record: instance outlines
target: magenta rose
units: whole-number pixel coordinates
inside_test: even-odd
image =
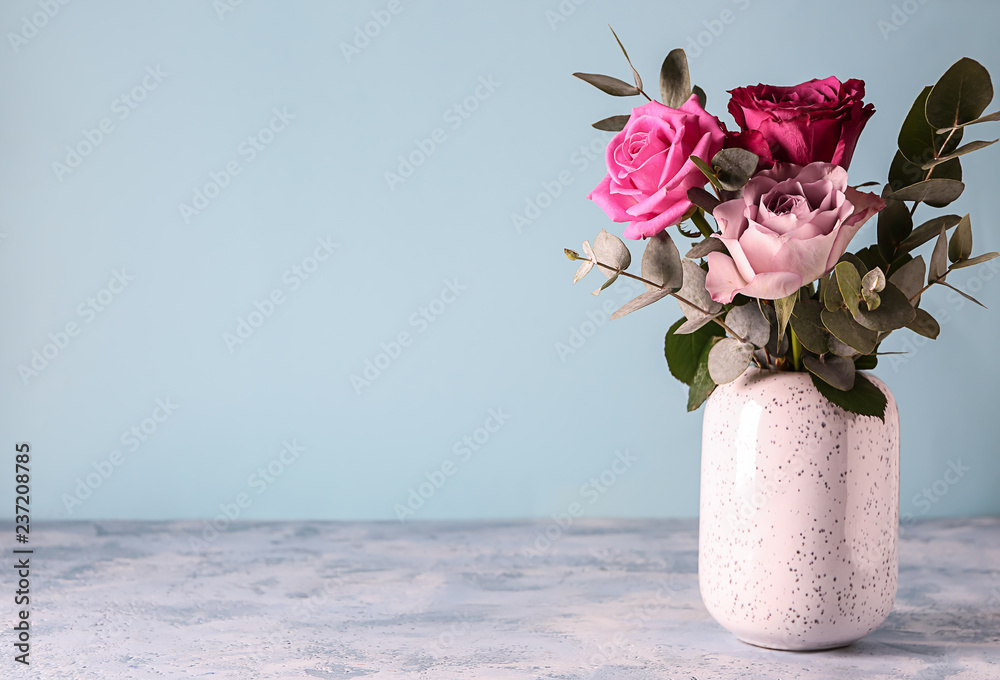
[[[615,135],[606,150],[607,175],[588,197],[596,203],[616,222],[630,222],[624,233],[627,238],[636,239],[650,237],[681,221],[692,206],[686,195],[689,189],[706,185],[707,177],[689,160],[692,154],[709,162],[723,147],[725,133],[719,120],[702,109],[695,95],[677,110],[653,101],[634,109],[624,129]]]
[[[713,300],[727,305],[737,293],[760,299],[779,299],[818,279],[835,266],[862,225],[885,206],[883,200],[874,194],[859,191],[847,185],[848,173],[841,167],[828,163],[813,163],[803,167],[792,164],[781,163],[753,177],[744,188],[742,197],[722,203],[712,211],[722,233],[713,235],[724,243],[729,254],[714,251],[708,255],[708,272],[705,285]]]
[[[760,84],[756,86],[732,89],[729,110],[743,131],[755,130],[760,132],[769,145],[774,161],[804,165],[819,161],[832,163],[848,169],[859,137],[867,122],[875,112],[874,105],[863,103],[864,81],[853,79],[841,83],[835,76],[822,80],[814,80],[792,87],[777,87]]]

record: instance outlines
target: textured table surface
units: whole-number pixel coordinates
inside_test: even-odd
[[[0,678],[46,678],[520,678],[763,679],[1000,678],[1000,518],[924,522],[903,527],[899,591],[895,609],[882,628],[849,648],[815,653],[776,652],[742,644],[712,621],[701,603],[697,581],[697,533],[695,520],[579,520],[565,530],[550,522],[407,523],[237,523],[206,542],[201,523],[89,522],[35,525],[31,538],[32,644],[30,669],[12,661],[13,578],[9,547],[0,573],[3,625]]]

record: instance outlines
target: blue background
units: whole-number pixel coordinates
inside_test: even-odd
[[[726,89],[755,83],[792,84],[816,77],[863,78],[876,109],[850,169],[853,182],[884,179],[899,125],[915,95],[961,56],[970,55],[1000,75],[1000,5],[991,2],[817,3],[714,0],[696,3],[450,2],[371,2],[71,2],[26,30],[44,2],[3,2],[2,124],[0,277],[4,321],[0,341],[0,443],[31,442],[34,518],[203,518],[228,509],[243,518],[393,518],[425,481],[425,498],[406,519],[548,516],[582,500],[588,516],[691,516],[697,513],[701,414],[685,414],[686,390],[666,372],[661,337],[679,312],[670,300],[613,323],[603,323],[602,304],[619,305],[638,291],[626,284],[592,298],[596,278],[572,288],[573,265],[560,252],[615,226],[585,196],[604,174],[600,152],[610,136],[588,125],[640,102],[612,99],[568,75],[574,71],[630,74],[606,25],[613,24],[652,92],[662,57],[674,46],[687,46],[694,81],[707,90],[709,110],[729,123]],[[944,319],[941,339],[875,371],[893,388],[903,417],[902,513],[907,516],[1000,513],[1000,419],[996,417],[1000,283],[984,266],[955,276],[993,310],[985,311],[933,291],[924,306]],[[994,208],[998,153],[993,147],[965,161],[969,188],[952,212],[973,212],[977,252],[1000,249]],[[198,215],[186,220],[180,209],[233,161],[239,169]],[[282,301],[239,345],[225,340],[276,289]],[[109,133],[69,172],[54,168],[106,118]],[[133,279],[99,313],[80,310],[121,269]],[[276,108],[295,117],[253,156],[242,145],[271,122]],[[597,494],[588,486],[626,449],[636,459]],[[23,372],[53,333],[64,344],[34,376]],[[544,192],[556,195],[519,227],[513,218]],[[12,470],[4,463],[0,502],[12,506]],[[320,238],[338,246],[326,261],[310,261]],[[177,407],[160,423],[151,420],[158,398]],[[945,481],[950,461],[968,469],[953,484]],[[367,360],[384,367],[362,386]],[[859,246],[873,240],[874,221],[854,241]],[[408,173],[399,157],[411,156],[420,163]],[[133,109],[118,98],[136,89]],[[506,416],[498,430],[489,409]],[[904,331],[886,349],[903,348]],[[76,337],[57,335],[77,323]]]

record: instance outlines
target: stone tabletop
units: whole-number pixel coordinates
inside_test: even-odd
[[[299,522],[236,523],[217,533],[200,523],[96,522],[38,524],[32,527],[30,667],[14,662],[15,584],[11,548],[0,571],[3,625],[0,678],[307,678],[492,678],[700,680],[734,678],[772,679],[1000,679],[1000,518],[922,521],[902,528],[899,597],[888,621],[868,638],[840,650],[808,653],[777,652],[742,644],[713,622],[701,602],[697,580],[697,524],[695,520],[577,520],[567,528],[555,522],[377,523]]]

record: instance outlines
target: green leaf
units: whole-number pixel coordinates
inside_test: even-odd
[[[963,176],[961,160],[957,158],[937,166],[931,171],[925,171],[918,165],[913,164],[904,158],[901,152],[897,152],[890,166],[889,175],[889,187],[894,191],[922,181],[928,173],[933,173],[933,178],[961,181]],[[926,201],[929,206],[940,208],[946,206],[947,202],[937,203],[933,201]],[[934,158],[932,154],[927,158]]]
[[[630,118],[630,115],[615,115],[601,120],[594,123],[592,125],[595,129],[612,132],[622,131]]]
[[[638,73],[632,64],[626,50],[612,27],[609,24],[609,28],[612,32],[632,71],[634,79],[637,89],[641,90],[643,86],[642,81]]]
[[[839,310],[835,311],[823,310],[821,314],[821,319],[824,326],[831,334],[856,351],[862,354],[869,354],[874,351],[878,338],[878,333],[859,324],[853,319],[849,313]]]
[[[861,325],[869,329],[880,332],[888,332],[904,327],[914,319],[915,313],[914,308],[905,294],[893,284],[887,283],[884,289],[879,295],[880,303],[876,308],[867,310],[859,307],[858,312],[854,314],[854,319]]]
[[[973,245],[972,240],[973,240],[970,215],[966,214],[961,220],[951,237],[948,248],[948,257],[951,262],[956,263],[968,259],[971,255]]]
[[[902,188],[889,194],[886,198],[901,201],[915,201],[938,205],[945,205],[957,199],[964,192],[965,185],[960,181],[942,178],[930,178]]]
[[[884,394],[862,373],[857,373],[853,388],[847,392],[836,389],[817,377],[813,376],[813,382],[819,392],[833,404],[848,412],[864,416],[872,416],[884,421],[884,417],[887,400]]]
[[[942,227],[949,229],[953,228],[963,219],[958,215],[949,214],[937,217],[930,220],[913,230],[911,234],[905,238],[899,247],[900,251],[908,252],[938,236]]]
[[[612,285],[616,281],[619,276],[619,272],[614,272],[598,289],[592,292],[592,295],[597,296],[603,291]]]
[[[915,317],[906,327],[922,336],[932,339],[936,339],[940,332],[940,327],[938,323],[929,313],[917,307]]]
[[[912,220],[909,210],[902,201],[894,200],[888,200],[884,209],[878,213],[877,224],[877,238],[879,252],[886,261],[892,261],[900,245],[913,229]]]
[[[774,307],[776,315],[777,329],[777,342],[779,345],[799,297],[799,290],[786,297],[774,300]]]
[[[583,73],[577,72],[572,75],[590,84],[608,94],[614,96],[632,96],[640,94],[638,88],[619,79],[609,76],[598,74]]]
[[[849,262],[840,262],[835,266],[834,271],[840,292],[846,305],[853,315],[857,316],[859,306],[861,286],[861,278],[857,269],[853,263]]]
[[[884,259],[880,253],[877,245],[872,245],[858,251],[856,254],[859,259],[864,265],[866,270],[871,270],[876,268],[880,268],[884,271],[888,268],[889,262]]]
[[[979,140],[968,143],[958,148],[949,154],[940,157],[924,163],[921,168],[927,170],[932,168],[940,164],[989,146],[1000,140],[999,138],[991,141],[983,141]]]
[[[715,384],[726,384],[740,377],[749,365],[752,359],[754,349],[753,345],[734,338],[727,337],[718,341],[709,352],[708,365],[710,376]]]
[[[954,270],[972,266],[989,261],[999,256],[1000,256],[1000,253],[994,252],[990,252],[975,257],[963,260],[952,265],[950,269]]]
[[[705,109],[707,102],[707,97],[704,91],[700,86],[694,85],[692,88],[692,92],[698,97],[699,103],[702,109]]]
[[[682,259],[684,281],[678,295],[698,306],[703,312],[685,303],[678,301],[681,311],[689,320],[709,318],[703,313],[707,311],[709,315],[716,315],[723,309],[722,305],[711,298],[705,286],[706,271],[690,260]]]
[[[978,119],[993,98],[993,87],[988,70],[973,59],[962,58],[948,69],[935,85],[927,97],[925,107],[925,116],[929,124],[935,128],[944,128],[969,122]]]
[[[701,357],[707,345],[715,338],[725,337],[725,331],[717,324],[709,324],[690,334],[679,335],[674,333],[686,320],[682,318],[673,324],[666,334],[664,350],[669,369],[672,375],[684,384],[692,385]]]
[[[821,280],[822,295],[825,308],[830,311],[835,311],[840,310],[844,302],[835,274],[832,271],[827,277]]]
[[[702,172],[717,189],[724,190],[714,169],[705,160],[693,155],[689,158],[695,166]]]
[[[756,169],[759,159],[757,155],[747,150],[739,148],[728,148],[720,151],[713,157],[712,164],[719,181],[719,186],[726,191],[739,191],[749,180]]]
[[[924,285],[926,267],[923,256],[918,256],[895,271],[889,276],[889,281],[897,287],[906,295],[908,299],[913,299],[922,289]]]
[[[695,410],[701,406],[714,390],[716,386],[710,375],[708,367],[708,361],[710,353],[717,339],[712,338],[705,346],[699,359],[698,365],[690,386],[687,409],[689,412]]]
[[[928,267],[928,274],[927,283],[930,284],[936,282],[944,277],[947,273],[947,237],[946,230],[942,227],[933,251]]]
[[[648,240],[641,261],[641,269],[642,277],[654,284],[658,284],[659,288],[645,284],[649,290],[664,290],[668,292],[674,292],[680,289],[683,283],[683,272],[682,261],[675,244],[666,231],[662,231]]]
[[[818,300],[802,299],[795,306],[790,319],[790,324],[801,344],[808,350],[816,354],[823,354],[829,351],[829,335],[822,323],[821,317],[822,305]]]
[[[859,355],[855,360],[855,367],[857,371],[866,370],[871,370],[877,367],[878,361],[877,355]]]
[[[666,106],[677,109],[681,107],[691,96],[692,90],[688,67],[687,57],[683,49],[678,48],[671,51],[664,60],[661,66],[659,81],[662,101]]]
[[[847,391],[852,389],[855,381],[856,369],[854,361],[848,358],[831,355],[825,357],[816,357],[807,354],[803,359],[803,364],[808,371],[828,384],[838,390]]]

